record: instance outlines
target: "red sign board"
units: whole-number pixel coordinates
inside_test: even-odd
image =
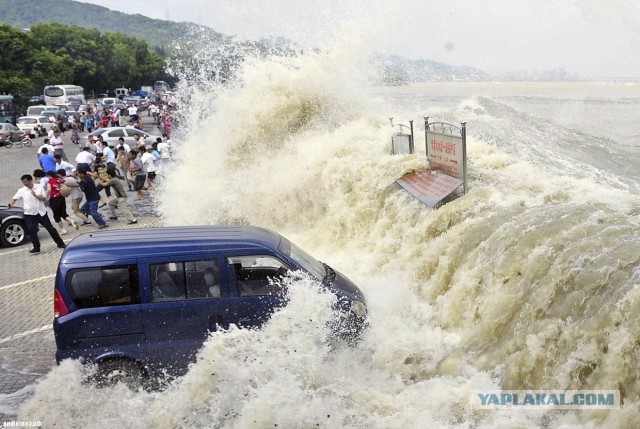
[[[428,206],[433,207],[439,202],[454,191],[458,187],[463,184],[463,180],[443,174],[433,174],[429,172],[423,172],[419,173],[410,173],[406,174],[401,178],[395,181],[410,193]]]
[[[428,130],[426,134],[428,150],[428,161],[432,170],[437,170],[454,177],[464,180],[464,154],[462,138],[452,135],[437,133]]]

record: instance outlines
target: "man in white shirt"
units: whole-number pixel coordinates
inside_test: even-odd
[[[56,164],[56,171],[64,168],[66,176],[71,176],[74,168],[74,166],[70,163],[62,159],[61,156],[56,154],[54,157]]]
[[[64,249],[66,245],[52,224],[48,216],[44,203],[46,199],[46,192],[42,186],[34,184],[32,175],[26,174],[20,178],[24,186],[19,189],[7,205],[10,209],[15,204],[17,200],[23,200],[23,207],[26,232],[30,237],[33,247],[29,253],[40,253],[40,242],[37,233],[37,225],[40,224],[46,229],[56,243],[58,248]]]
[[[134,104],[133,104],[128,108],[128,112],[130,119],[134,119],[137,117],[138,109],[136,105]]]
[[[118,143],[116,146],[114,150],[116,153],[116,157],[117,155],[117,153],[120,147],[123,147],[125,151],[125,154],[128,154],[131,150],[130,146],[126,143],[123,137],[121,137],[118,139]]]
[[[158,138],[159,142],[158,140],[157,149],[163,162],[170,160],[171,156],[170,151],[170,147],[168,143],[164,141],[160,138]]]
[[[96,157],[95,156],[91,151],[89,147],[83,147],[81,151],[78,154],[75,159],[78,168],[81,164],[85,164],[87,168],[88,169],[90,165],[94,163]]]
[[[155,123],[157,124],[158,123],[158,119],[159,109],[156,103],[152,103],[149,108],[149,111],[151,114]]]
[[[156,167],[155,163],[156,157],[151,153],[153,149],[151,145],[146,145],[144,149],[140,148],[141,156],[141,160],[147,173],[147,179],[148,187],[152,187],[154,181],[156,177]],[[143,149],[146,152],[142,153]]]
[[[38,156],[42,154],[42,149],[47,147],[48,153],[53,154],[54,152],[54,147],[48,142],[50,142],[49,138],[45,138],[43,143],[39,148],[38,146],[37,154]]]
[[[93,137],[93,144],[94,152],[95,152],[97,156],[98,154],[102,155],[103,151],[103,139],[102,135],[98,135]]]
[[[39,169],[35,169],[33,172],[33,176],[34,186],[40,186],[44,189],[46,190],[47,189],[47,185],[49,178],[44,171],[45,170]],[[45,202],[45,206],[47,203],[49,202]]]
[[[55,129],[54,136],[54,137],[50,139],[50,143],[54,148],[54,153],[52,154],[57,154],[61,155],[62,159],[66,161],[68,161],[68,160],[64,151],[63,148],[64,143],[62,138],[60,135],[60,131],[56,130]]]

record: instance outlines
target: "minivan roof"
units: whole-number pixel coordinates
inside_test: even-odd
[[[180,227],[145,228],[92,232],[79,235],[68,244],[61,258],[61,263],[66,264],[155,256],[160,255],[179,254],[205,250],[210,251],[229,249],[277,248],[282,237],[278,234],[263,228],[248,226],[185,226]]]

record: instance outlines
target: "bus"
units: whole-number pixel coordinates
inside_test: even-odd
[[[168,83],[164,81],[155,81],[153,85],[153,90],[157,93],[162,93],[170,91],[170,87]]]
[[[46,105],[64,105],[68,104],[70,100],[81,100],[84,105],[86,101],[83,87],[74,85],[50,85],[44,87],[44,101]]]
[[[11,95],[0,95],[0,122],[5,123],[7,122],[15,125],[16,123],[17,116],[13,100],[15,98]]]

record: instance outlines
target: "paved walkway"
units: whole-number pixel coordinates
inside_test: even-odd
[[[4,421],[14,421],[20,403],[31,394],[37,381],[50,371],[55,364],[55,344],[52,330],[53,308],[53,285],[57,263],[62,252],[55,244],[46,231],[42,230],[39,235],[42,243],[42,253],[34,255],[29,253],[30,243],[14,248],[0,248],[0,427]],[[18,188],[22,186],[20,176],[39,168],[36,155],[37,148],[42,144],[43,138],[36,138],[32,147],[28,148],[15,145],[11,148],[0,147],[0,162],[2,166],[0,178],[0,205],[6,205]],[[109,221],[110,229],[117,228],[121,229],[160,226],[162,221],[154,212],[153,195],[142,201],[137,201],[135,192],[130,192],[128,204],[138,221],[137,225],[127,225],[124,217]],[[69,141],[70,131],[63,138],[65,142],[65,152],[72,163],[79,148]],[[69,234],[62,237],[67,243],[80,233],[97,231],[96,226],[86,226],[77,231],[68,227]],[[156,127],[148,126],[142,129],[151,134],[160,134]],[[110,212],[105,208],[100,210],[107,220]]]

